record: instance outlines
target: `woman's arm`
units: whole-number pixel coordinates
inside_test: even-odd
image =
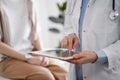
[[[25,60],[25,55],[15,50],[6,44],[0,41],[0,53],[7,56],[21,60]]]
[[[40,41],[40,35],[38,34],[34,42],[34,46],[33,51],[38,50],[36,51],[41,50]]]
[[[25,61],[25,55],[15,50],[9,46],[4,43],[0,41],[0,53],[13,58],[20,60]],[[38,56],[32,56],[27,62],[31,64],[42,66],[46,66],[49,65],[49,59],[47,58],[42,57]]]

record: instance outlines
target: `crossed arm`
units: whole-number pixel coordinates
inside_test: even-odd
[[[0,53],[2,54],[10,57],[13,58],[23,61],[25,60],[25,54],[27,53],[22,53],[14,49],[1,41],[0,42]],[[50,61],[50,59],[46,57],[38,56],[32,56],[28,61],[28,63],[41,66],[45,66],[49,65]],[[38,35],[35,41],[34,48],[34,50],[41,50],[40,43],[40,39]]]

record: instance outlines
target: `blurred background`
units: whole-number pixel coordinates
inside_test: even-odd
[[[37,12],[38,23],[39,29],[40,27],[39,31],[40,29],[41,43],[42,49],[51,48],[60,47],[60,42],[63,37],[63,28],[64,18],[64,14],[66,6],[66,0],[35,0],[35,4]]]

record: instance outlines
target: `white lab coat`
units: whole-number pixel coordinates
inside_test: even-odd
[[[120,80],[120,16],[115,20],[111,21],[109,17],[111,10],[112,12],[112,0],[90,0],[87,7],[84,19],[82,31],[82,50],[89,50],[93,51],[98,50],[103,50],[107,56],[108,60],[108,65],[101,64],[95,63],[83,64],[83,76],[84,80]],[[78,26],[80,11],[81,1],[83,0],[67,0],[68,2],[67,6],[65,22],[64,31],[66,35],[68,34],[75,33],[78,37]],[[69,80],[75,80],[75,76],[74,65],[71,64],[70,69],[70,73]],[[120,0],[116,0],[116,10],[120,12]]]

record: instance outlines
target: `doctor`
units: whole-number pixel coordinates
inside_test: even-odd
[[[65,35],[64,39],[62,41],[62,45],[63,47],[67,47],[70,51],[74,49],[76,49],[80,51],[78,54],[73,55],[74,58],[75,59],[67,61],[76,64],[76,65],[71,64],[70,69],[70,73],[72,73],[73,74],[69,76],[70,79],[68,80],[119,80],[120,72],[120,14],[119,16],[120,10],[120,0],[68,0],[66,13],[65,24],[64,29]]]

